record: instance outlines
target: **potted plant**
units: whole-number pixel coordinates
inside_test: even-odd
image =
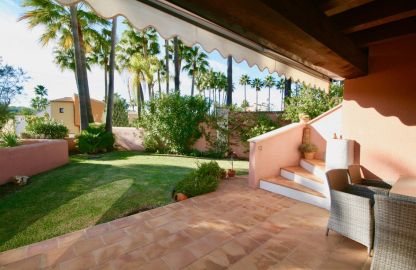
[[[309,160],[314,159],[315,153],[316,153],[318,149],[316,145],[309,143],[304,143],[306,144],[301,144],[299,147],[299,151],[304,154],[305,159]]]
[[[299,122],[305,124],[310,121],[310,116],[308,114],[304,113],[299,113]]]
[[[186,200],[188,198],[185,194],[181,193],[176,193],[174,196],[174,200],[178,202],[181,201]]]
[[[234,170],[233,165],[234,153],[231,153],[230,155],[231,165],[231,169],[228,169],[227,175],[229,176],[227,177],[234,177],[236,175],[236,171]]]

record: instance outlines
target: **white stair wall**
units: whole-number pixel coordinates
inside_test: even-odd
[[[329,202],[327,198],[323,198],[318,196],[316,196],[300,191],[283,186],[272,183],[265,181],[260,181],[260,188],[274,193],[280,194],[287,197],[300,201],[314,205],[322,208],[329,209]]]
[[[297,183],[309,188],[324,194],[327,192],[327,188],[325,187],[324,183],[319,183],[315,181],[309,179],[302,176],[286,170],[285,169],[281,169],[280,175],[290,180],[292,180]]]

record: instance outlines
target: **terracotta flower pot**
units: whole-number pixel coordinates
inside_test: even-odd
[[[227,171],[228,177],[234,177],[236,175],[236,171],[232,169],[228,169],[228,173]]]
[[[304,153],[305,159],[310,160],[314,159],[315,155],[315,152],[306,152]]]
[[[188,198],[185,194],[181,193],[176,193],[174,197],[175,201],[182,201],[187,199]]]

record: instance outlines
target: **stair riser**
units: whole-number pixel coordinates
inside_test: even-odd
[[[288,197],[297,200],[317,206],[322,208],[329,209],[329,203],[328,199],[316,196],[309,194],[293,189],[278,185],[268,182],[264,181],[260,181],[260,188],[268,191]]]
[[[326,179],[325,171],[322,171],[324,170],[318,168],[311,164],[303,160],[300,161],[300,166],[306,170],[310,172],[321,179]]]
[[[305,178],[301,176],[285,170],[283,169],[281,169],[281,173],[280,174],[281,176],[294,181],[295,182],[309,188],[324,194],[327,194],[328,192],[327,188],[324,184]]]

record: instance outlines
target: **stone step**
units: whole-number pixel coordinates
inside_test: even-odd
[[[273,177],[262,180],[262,181],[266,181],[272,183],[296,190],[312,195],[324,198],[326,196],[319,192],[304,186],[286,178],[281,176],[275,176],[277,177]]]
[[[293,199],[314,205],[322,208],[329,209],[329,200],[325,196],[325,195],[312,189],[306,187],[291,180],[285,178],[281,176],[278,176],[260,180],[260,188],[265,190],[285,196]]]
[[[325,165],[326,167],[325,161],[317,159],[308,160],[306,159],[302,159],[301,162],[305,162],[316,168],[320,170],[325,171]]]
[[[302,177],[307,179],[321,184],[325,182],[319,177],[310,172],[304,168],[299,166],[293,166],[291,167],[285,167],[280,170],[285,171],[286,171]]]

